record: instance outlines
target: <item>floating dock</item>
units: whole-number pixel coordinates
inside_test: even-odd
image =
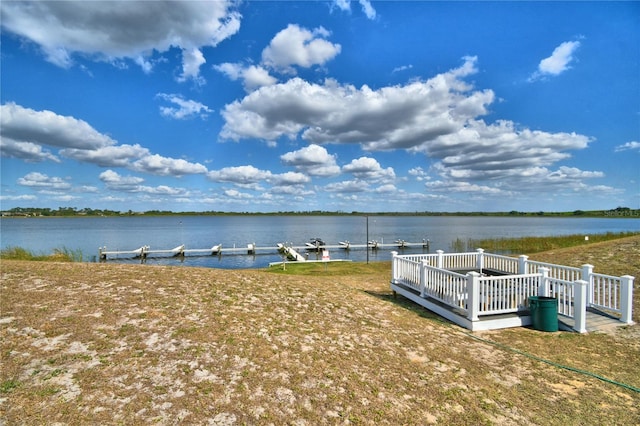
[[[300,253],[305,252],[318,252],[331,249],[340,249],[344,250],[359,249],[375,250],[389,248],[411,248],[420,247],[429,250],[429,239],[416,243],[408,242],[404,240],[395,240],[395,243],[382,243],[375,241],[370,241],[366,244],[353,244],[348,241],[341,241],[336,245],[326,244],[313,246],[307,245],[296,246],[285,243],[279,243],[274,246],[258,246],[254,243],[249,243],[244,247],[224,247],[220,243],[209,248],[199,249],[187,249],[184,243],[171,249],[151,249],[149,244],[133,250],[107,250],[107,247],[99,247],[99,259],[105,261],[111,258],[125,256],[144,259],[155,256],[164,256],[183,257],[189,255],[220,255],[224,253],[256,255],[260,252],[267,254],[276,251],[291,261],[307,261],[309,257]]]

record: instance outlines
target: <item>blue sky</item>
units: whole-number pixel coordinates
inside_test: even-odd
[[[640,2],[379,2],[341,0],[292,2],[1,1],[1,207],[68,207],[142,211],[148,210],[265,212],[322,210],[333,211],[564,211],[640,207]]]

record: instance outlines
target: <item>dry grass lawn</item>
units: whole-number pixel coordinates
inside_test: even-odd
[[[359,266],[357,274],[335,273],[338,264],[322,265],[307,276],[263,270],[225,270],[139,265],[1,261],[0,326],[0,424],[208,424],[212,425],[271,424],[317,425],[322,424],[474,424],[521,425],[638,424],[640,420],[640,392],[526,357],[522,352],[608,378],[612,381],[640,389],[640,326],[621,327],[604,334],[546,333],[524,328],[471,334],[400,297],[394,300],[389,290],[390,262]],[[597,272],[637,276],[634,297],[634,320],[640,323],[640,236],[604,243],[531,255],[533,259],[573,265],[594,263]]]

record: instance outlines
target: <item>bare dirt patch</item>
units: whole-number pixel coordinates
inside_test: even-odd
[[[370,274],[291,276],[256,270],[223,270],[135,265],[2,261],[0,313],[0,411],[5,424],[139,424],[308,424],[636,424],[640,416],[640,394],[620,386],[546,364],[503,347],[471,338],[468,333],[400,297],[394,300],[389,289],[390,264],[373,265]],[[543,333],[528,329],[513,329],[476,334],[484,339],[566,365],[592,372],[640,388],[640,348],[637,325],[602,334]],[[600,256],[572,252],[570,264],[593,263],[600,272],[640,276],[639,238],[601,250],[612,254],[603,266],[596,263]],[[561,251],[530,257],[560,263]],[[617,269],[616,259],[623,251],[636,257]],[[634,319],[638,317],[638,294],[636,290]]]

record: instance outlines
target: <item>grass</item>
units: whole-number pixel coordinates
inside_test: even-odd
[[[7,260],[39,261],[77,262],[83,262],[83,256],[81,250],[72,250],[65,247],[54,249],[51,254],[36,254],[33,252],[20,247],[9,247],[0,251],[0,259]]]
[[[553,425],[602,424],[633,425],[640,416],[640,393],[522,356],[509,348],[640,388],[640,325],[622,327],[608,333],[543,333],[525,327],[473,334],[501,345],[488,344],[402,297],[394,298],[389,288],[390,262],[295,264],[263,270],[229,270],[106,263],[29,262],[3,259],[0,265],[0,416],[6,424],[301,424],[426,424]],[[571,265],[594,264],[597,272],[640,277],[640,235],[616,240],[531,254],[531,259]],[[634,321],[640,322],[638,279],[634,299]]]
[[[466,243],[460,239],[454,240],[451,245],[453,250],[459,252],[478,248],[482,248],[489,252],[514,254],[535,253],[562,248],[581,246],[628,237],[636,235],[640,235],[638,232],[630,232],[612,233],[607,233],[588,235],[588,240],[584,234],[579,234],[560,236],[549,236],[537,237],[533,236],[518,238],[469,239]]]
[[[372,274],[389,274],[391,262],[387,261],[377,261],[368,263],[361,262],[287,262],[286,265],[278,265],[268,268],[268,272],[276,274],[291,275],[310,275],[335,276],[350,275],[354,276]]]

